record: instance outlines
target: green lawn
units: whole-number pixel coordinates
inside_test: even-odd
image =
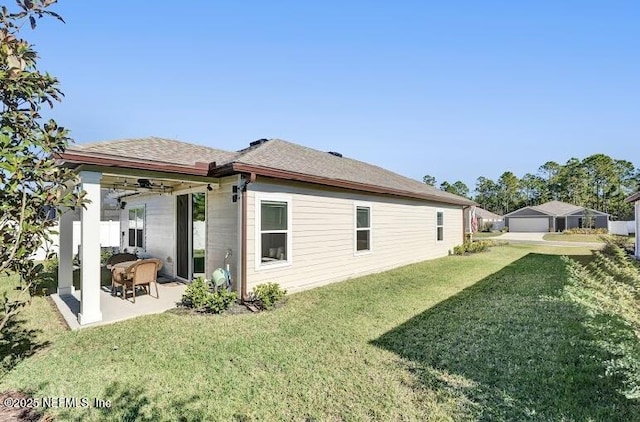
[[[579,242],[600,243],[604,243],[603,235],[593,234],[573,234],[553,233],[549,233],[544,235],[543,240],[554,241]]]
[[[16,388],[36,397],[83,397],[111,400],[111,409],[53,409],[49,412],[63,420],[185,420],[581,420],[634,420],[640,415],[640,405],[619,394],[620,380],[605,376],[595,334],[588,329],[586,312],[576,304],[559,299],[567,276],[558,254],[574,254],[581,260],[589,260],[589,249],[509,245],[482,254],[446,257],[289,296],[286,306],[264,314],[209,317],[167,313],[74,332],[62,331],[48,302],[40,297],[24,312],[26,328],[41,330],[36,341],[49,343],[21,362],[0,380],[0,391]]]

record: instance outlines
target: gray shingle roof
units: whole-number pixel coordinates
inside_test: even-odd
[[[627,198],[626,197],[626,202],[633,202],[640,201],[640,192],[636,192],[636,193],[632,195]]]
[[[112,156],[132,160],[148,160],[170,164],[193,165],[197,162],[215,162],[217,167],[236,163],[273,169],[328,179],[382,187],[393,190],[426,195],[442,202],[470,205],[474,202],[447,192],[441,191],[433,187],[374,165],[346,157],[340,157],[321,151],[278,139],[273,139],[237,152],[231,152],[158,137],[129,139],[73,145],[66,151],[75,153]]]
[[[464,201],[465,198],[442,191],[418,181],[398,174],[374,165],[346,157],[338,157],[327,152],[320,151],[279,139],[272,139],[258,146],[241,151],[239,156],[233,162],[271,168],[330,179],[373,185],[403,191],[420,193],[434,196],[443,200]],[[471,200],[466,200],[469,204],[473,204]]]
[[[476,207],[476,215],[478,218],[487,219],[502,219],[503,217],[499,215],[482,208],[478,207]]]
[[[582,206],[578,206],[560,201],[554,201],[556,200],[535,206],[524,207],[520,209],[506,215],[509,216],[518,212],[524,209],[530,209],[546,214],[550,216],[564,216],[575,213],[581,211],[588,209]],[[601,213],[600,210],[596,212]],[[590,211],[596,211],[595,209]]]
[[[236,157],[239,153],[226,151],[165,138],[153,137],[126,139],[72,145],[67,151],[110,155],[130,159],[148,160],[183,165],[193,165],[197,162],[214,162],[218,165],[226,164]]]
[[[559,201],[552,201],[536,206],[530,207],[533,209],[550,215],[559,216],[570,214],[585,209],[582,207],[567,203]]]

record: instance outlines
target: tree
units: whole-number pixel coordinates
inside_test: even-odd
[[[558,196],[560,189],[557,177],[561,169],[561,165],[554,161],[548,161],[539,167],[538,171],[540,175],[546,182],[546,188],[541,197],[541,202],[546,202],[552,200],[558,200]]]
[[[545,180],[539,176],[527,172],[520,181],[520,187],[521,195],[524,199],[524,206],[538,205],[543,202],[542,200],[546,187]]]
[[[515,174],[509,171],[505,171],[498,179],[498,187],[501,209],[502,207],[502,212],[506,214],[515,209],[518,202],[518,195],[519,181]]]
[[[457,181],[452,184],[446,181],[445,181],[440,184],[440,190],[448,192],[459,196],[468,197],[469,193],[469,189],[466,184],[461,181]]]
[[[474,199],[477,203],[481,204],[482,208],[498,213],[500,212],[498,186],[494,181],[488,178],[481,176],[476,181],[476,187],[475,189],[476,195]]]
[[[433,186],[435,186],[436,182],[436,178],[430,175],[425,175],[423,178],[423,182],[428,185]]]
[[[82,195],[74,189],[76,178],[72,170],[56,167],[55,156],[63,152],[70,142],[68,131],[53,120],[44,121],[40,113],[44,106],[51,108],[62,96],[57,78],[37,69],[38,57],[31,44],[20,37],[20,32],[28,21],[31,29],[35,29],[37,20],[45,16],[51,16],[64,22],[60,16],[48,9],[56,0],[17,0],[17,11],[11,12],[3,5],[0,17],[0,145],[2,153],[0,163],[0,274],[17,273],[25,284],[27,295],[43,276],[43,266],[34,262],[30,257],[42,245],[50,242],[50,232],[55,223],[53,216],[65,208],[81,206],[84,200]],[[23,297],[9,298],[5,295],[0,313],[0,332],[26,302]]]

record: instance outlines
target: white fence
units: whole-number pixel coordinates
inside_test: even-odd
[[[100,243],[101,247],[120,247],[120,221],[100,221]],[[73,221],[73,252],[74,254],[78,252],[78,246],[80,245],[81,231],[81,221]],[[33,255],[33,259],[42,260],[46,258],[46,250],[42,247]],[[57,254],[59,249],[58,246],[59,236],[56,234],[51,236],[53,243],[51,250]],[[55,226],[52,230],[59,231],[59,227]]]
[[[636,226],[635,221],[609,221],[608,226],[608,230],[610,234],[627,236],[631,234],[635,234],[635,228]]]

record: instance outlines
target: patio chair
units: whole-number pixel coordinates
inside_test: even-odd
[[[162,266],[162,261],[159,259],[143,259],[135,262],[122,273],[120,283],[123,284],[123,293],[122,298],[127,299],[127,291],[131,290],[133,294],[133,304],[136,300],[136,291],[137,287],[143,287],[150,296],[150,284],[155,283],[156,297],[158,300],[159,296],[157,281],[157,274]]]
[[[111,271],[111,277],[112,281],[111,288],[111,294],[116,295],[117,288],[120,287],[124,292],[124,282],[121,277],[123,270],[119,268],[114,268],[113,266],[119,263],[131,261],[135,261],[139,258],[135,254],[125,253],[117,253],[108,258],[106,262],[106,268]]]

